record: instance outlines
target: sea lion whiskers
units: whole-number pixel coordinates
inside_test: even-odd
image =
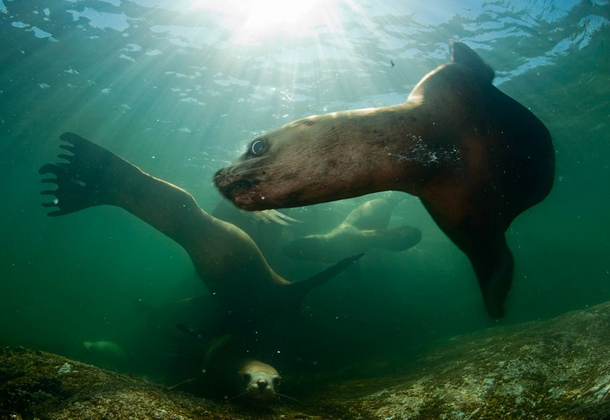
[[[240,397],[242,397],[248,394],[248,392],[243,392],[225,400],[226,404],[227,403],[231,401]]]
[[[261,170],[273,168],[276,164],[272,163],[272,164],[260,166],[255,168],[250,168],[244,169],[240,171],[237,173],[241,176],[246,175],[248,175],[254,172],[257,172]],[[233,175],[236,173],[232,171],[227,175]]]
[[[295,219],[276,210],[272,209],[268,210],[264,210],[247,213],[257,220],[263,221],[265,223],[269,223],[273,222],[279,224],[283,226],[288,226],[292,223],[303,223],[299,220]],[[239,209],[243,212],[246,211]]]
[[[276,391],[275,395],[278,397],[286,398],[293,401],[298,403],[304,405],[302,402],[297,399],[284,394],[278,393]],[[279,402],[280,401],[282,400],[278,398]]]

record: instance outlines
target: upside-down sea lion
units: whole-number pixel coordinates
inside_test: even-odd
[[[61,216],[98,205],[111,205],[121,207],[143,220],[181,245],[189,255],[197,272],[213,295],[217,298],[224,312],[230,315],[231,325],[236,328],[251,328],[280,314],[284,317],[294,312],[308,292],[330,280],[360,257],[349,258],[306,280],[297,282],[288,281],[279,275],[269,266],[254,242],[245,232],[233,225],[214,218],[199,207],[194,199],[188,192],[169,183],[152,177],[130,163],[109,151],[72,133],[64,133],[60,138],[70,144],[59,146],[73,154],[58,155],[69,163],[47,164],[40,168],[40,174],[53,174],[56,178],[43,179],[43,183],[57,183],[57,190],[42,191],[42,195],[51,195],[57,197],[52,203],[43,203],[44,207],[58,207],[48,216]]]
[[[421,239],[421,230],[408,226],[403,226],[388,228],[392,211],[400,200],[392,197],[383,197],[366,201],[350,212],[343,222],[329,232],[322,234],[307,235],[296,239],[285,246],[283,250],[286,255],[293,259],[310,260],[326,262],[332,262],[343,259],[356,254],[364,253],[373,248],[379,248],[392,251],[400,251],[408,249],[416,245]]]
[[[543,123],[529,110],[493,86],[494,72],[477,54],[464,44],[456,42],[452,46],[452,60],[429,73],[416,85],[405,103],[381,108],[339,112],[297,120],[253,140],[245,154],[234,164],[220,170],[215,177],[215,183],[222,193],[242,209],[255,210],[300,206],[352,197],[385,190],[399,190],[418,196],[437,224],[469,258],[476,273],[488,313],[496,319],[504,315],[503,305],[512,282],[514,260],[505,240],[505,232],[514,218],[546,197],[552,188],[554,176],[554,154],[551,136]]]

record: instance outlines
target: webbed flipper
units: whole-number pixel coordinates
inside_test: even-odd
[[[305,280],[293,283],[287,286],[291,288],[292,292],[296,294],[297,298],[301,299],[302,298],[313,289],[323,285],[339,274],[348,267],[350,266],[360,259],[360,258],[366,254],[363,253],[358,255],[344,259],[332,266],[316,274]]]
[[[39,170],[40,174],[53,174],[56,178],[45,178],[41,182],[56,184],[58,188],[54,190],[46,190],[41,192],[42,195],[50,195],[56,198],[50,203],[42,203],[43,207],[57,207],[58,209],[47,214],[52,217],[65,215],[98,205],[113,204],[113,188],[121,184],[121,178],[138,169],[113,153],[73,133],[64,133],[59,138],[68,143],[59,147],[71,153],[57,155],[68,162],[45,164]]]

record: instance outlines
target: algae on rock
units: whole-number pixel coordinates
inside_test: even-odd
[[[604,420],[610,416],[610,302],[587,309],[571,312],[547,321],[537,321],[509,327],[499,327],[438,342],[408,361],[392,358],[368,361],[354,371],[369,372],[360,376],[352,372],[351,377],[319,376],[316,385],[299,397],[301,405],[276,404],[262,410],[229,404],[220,404],[64,358],[53,354],[21,348],[0,348],[0,420],[39,418],[45,420],[84,419],[92,420],[159,419],[314,419],[555,419]],[[370,375],[370,370],[384,372],[378,376]]]

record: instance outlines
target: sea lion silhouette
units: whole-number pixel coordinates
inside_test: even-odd
[[[452,60],[429,73],[416,85],[405,103],[387,107],[339,112],[301,119],[254,139],[243,156],[233,164],[216,172],[215,182],[220,191],[239,207],[248,210],[259,210],[301,206],[353,197],[386,190],[399,190],[418,196],[439,227],[469,258],[476,274],[487,311],[495,319],[504,315],[503,305],[512,282],[514,261],[505,239],[505,232],[515,217],[545,198],[553,186],[555,164],[552,139],[545,125],[529,110],[493,86],[494,72],[477,54],[464,44],[455,41],[452,45]]]

